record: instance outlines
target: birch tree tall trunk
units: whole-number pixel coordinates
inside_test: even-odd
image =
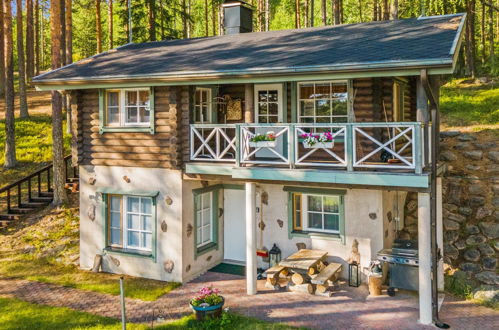
[[[34,67],[35,60],[34,57],[34,45],[35,39],[34,35],[33,8],[33,0],[26,0],[26,74],[28,82],[29,83],[34,75],[35,72]]]
[[[5,151],[5,157],[4,168],[12,168],[16,166],[16,156],[15,133],[14,99],[14,85],[13,62],[13,48],[12,9],[10,0],[3,0],[3,9],[4,15],[3,19],[4,27],[5,51],[5,128],[6,132]]]
[[[398,0],[392,0],[390,10],[391,19],[394,20],[398,20],[398,13],[399,11]]]
[[[20,114],[20,118],[26,118],[29,116],[28,109],[26,93],[26,81],[25,58],[24,53],[25,53],[23,40],[24,36],[23,25],[23,4],[22,0],[16,0],[16,19],[17,41],[18,68],[19,78],[18,76],[19,86]]]
[[[3,1],[5,0],[0,0],[0,97],[4,97],[5,95],[5,44],[4,23],[4,14]]]
[[[308,27],[310,22],[309,19],[309,10],[310,0],[305,0],[304,11],[304,27]],[[338,1],[340,0],[335,0]]]
[[[327,1],[325,0],[321,0],[321,7],[322,21],[323,25],[327,25]]]
[[[101,1],[99,0],[95,0],[96,14],[96,35],[97,53],[101,53],[102,51],[102,33],[101,14],[101,5],[100,7]]]
[[[67,203],[67,194],[64,187],[65,183],[64,149],[63,140],[62,117],[62,98],[60,93],[56,91],[52,91],[52,127],[53,149],[53,184],[54,188],[53,205],[61,205]],[[51,66],[53,70],[61,67],[62,63],[61,49],[62,39],[61,33],[62,29],[61,14],[61,0],[51,0],[50,7],[50,15],[51,37],[52,44],[51,51]]]
[[[35,41],[35,73],[37,76],[40,72],[40,59],[41,61],[40,54],[40,11],[39,0],[35,0],[35,21],[34,23],[35,27],[34,31],[35,37],[34,43]]]
[[[155,0],[149,0],[148,2],[149,6],[148,19],[149,37],[150,41],[156,41],[156,11]]]
[[[389,0],[383,0],[383,15],[382,19],[385,20],[389,20],[390,18],[390,11]]]
[[[109,0],[108,11],[108,20],[109,40],[109,49],[113,49],[114,47],[113,42],[114,44],[114,40],[113,21],[113,0]]]

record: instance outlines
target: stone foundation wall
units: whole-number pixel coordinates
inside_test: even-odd
[[[441,155],[441,160],[447,164],[448,168],[443,180],[443,199],[444,245],[445,263],[452,267],[466,273],[468,279],[477,284],[499,285],[499,277],[497,273],[497,262],[499,247],[499,163],[498,132],[493,130],[474,133],[463,133],[456,131],[442,132]]]

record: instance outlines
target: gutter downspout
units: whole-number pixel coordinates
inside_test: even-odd
[[[437,242],[437,193],[436,188],[437,182],[437,158],[439,154],[439,127],[440,123],[439,106],[436,97],[433,93],[432,87],[430,83],[427,69],[422,69],[420,75],[422,84],[430,104],[431,122],[432,120],[431,132],[430,136],[432,149],[430,150],[431,154],[430,192],[430,198],[431,238],[431,244],[432,262],[431,266],[432,272],[432,281],[431,285],[432,289],[432,313],[433,321],[436,327],[446,329],[450,328],[450,326],[439,319],[438,302],[438,265],[441,258],[441,247],[438,247]]]

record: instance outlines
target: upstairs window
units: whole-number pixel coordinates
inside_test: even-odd
[[[402,122],[405,120],[404,111],[405,88],[405,84],[399,81],[394,81],[393,88],[393,120],[396,122]]]
[[[211,104],[212,94],[212,90],[209,88],[201,88],[196,88],[194,104],[194,123],[209,123],[212,121],[211,114],[212,110]]]
[[[101,131],[109,130],[132,129],[147,129],[153,126],[153,117],[154,119],[153,104],[152,89],[148,88],[139,88],[135,89],[110,89],[101,92],[101,98],[100,102],[101,110]]]
[[[348,122],[348,85],[347,81],[322,81],[320,82],[306,82],[298,83],[298,122],[303,123],[327,123]]]

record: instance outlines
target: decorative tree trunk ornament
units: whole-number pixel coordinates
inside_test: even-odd
[[[172,273],[174,268],[174,262],[172,260],[168,260],[164,262],[164,270],[168,273]]]
[[[116,258],[112,256],[109,256],[110,259],[114,265],[118,267],[120,266],[120,262],[119,259]]]
[[[161,224],[161,229],[163,232],[167,232],[167,225],[166,220],[163,220]]]
[[[165,203],[169,206],[172,205],[173,201],[171,197],[169,196],[168,195],[165,199]]]
[[[123,175],[123,179],[126,183],[130,183],[130,181],[131,181],[129,177],[125,175],[124,177]]]
[[[191,236],[193,231],[193,227],[192,224],[189,223],[187,226],[186,233],[187,233],[187,237],[190,237]]]
[[[262,192],[261,196],[261,200],[263,204],[268,205],[268,194],[265,190],[264,192]]]
[[[260,230],[264,231],[262,230],[264,230],[266,225],[265,224],[263,221],[260,221],[258,225]]]
[[[206,259],[207,262],[210,262],[212,258],[211,254],[210,257],[209,255]]]
[[[185,270],[186,272],[186,273],[190,271],[191,267],[190,263],[189,265],[187,265]]]
[[[94,177],[90,177],[92,178],[89,178],[88,182],[90,185],[94,185],[96,181],[96,178]]]
[[[375,220],[377,218],[377,214],[373,212],[371,213],[369,213],[369,215],[370,219]]]
[[[284,224],[283,220],[279,219],[277,219],[277,223],[280,228],[283,228],[283,224]]]

